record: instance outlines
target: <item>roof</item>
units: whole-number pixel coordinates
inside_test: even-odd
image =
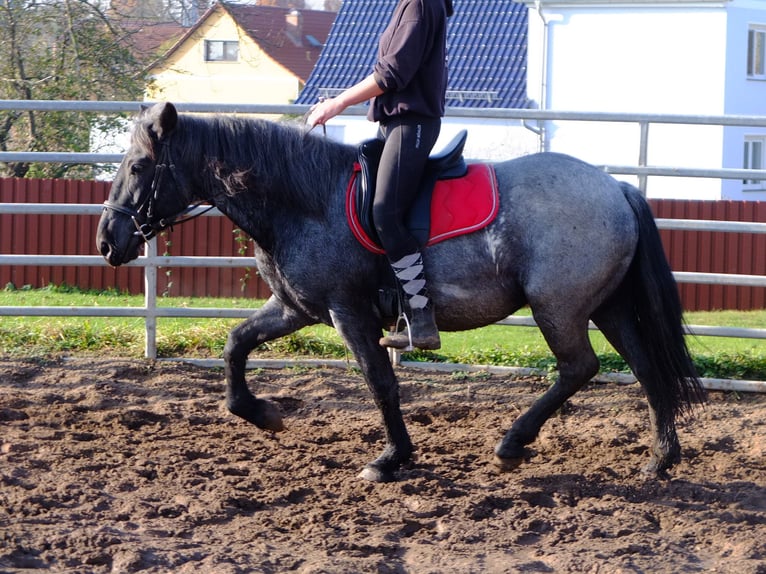
[[[123,42],[137,59],[146,63],[151,62],[173,45],[183,36],[187,28],[174,22],[160,22],[144,20],[120,20],[120,26],[125,33]]]
[[[527,55],[527,6],[512,0],[472,0],[468,2],[455,3],[455,12],[448,22],[448,49],[449,77],[447,91],[447,106],[456,107],[527,108],[528,104],[526,85]],[[344,0],[333,25],[325,47],[296,103],[314,104],[319,96],[332,96],[357,82],[370,73],[376,57],[378,37],[385,27],[398,0]]]
[[[304,83],[308,78],[327,38],[335,16],[334,12],[311,10],[294,11],[293,18],[300,22],[300,26],[292,27],[288,24],[288,15],[294,10],[279,7],[239,4],[227,2],[218,2],[209,9],[163,57],[165,59],[194,34],[214,11],[224,9],[237,24],[267,55],[290,71]]]

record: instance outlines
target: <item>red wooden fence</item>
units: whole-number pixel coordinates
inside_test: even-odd
[[[99,255],[94,241],[99,217],[89,215],[31,215],[1,214],[0,219],[0,254]],[[115,269],[97,266],[70,267],[62,266],[14,266],[0,265],[0,288],[10,283],[18,288],[27,285],[37,288],[52,284],[65,284],[82,288],[100,290],[114,288],[134,293],[143,293],[143,267],[123,267]],[[176,296],[254,297],[263,298],[269,296],[269,289],[257,275],[254,267],[250,272],[251,277],[245,281],[246,270],[242,268],[206,268],[181,267],[158,270],[158,292]],[[253,256],[251,242],[239,243],[233,224],[225,217],[199,217],[159,237],[158,253],[181,256]],[[100,204],[107,198],[110,182],[64,180],[0,179],[0,203],[65,203]],[[240,254],[242,244],[247,250]]]
[[[673,230],[661,230],[661,236],[673,271],[766,275],[766,234]],[[762,222],[766,222],[766,203],[750,201],[700,201],[651,199],[650,203],[656,218]],[[682,300],[687,310],[702,310],[735,309],[741,310],[760,309],[766,307],[766,288],[724,285],[688,284],[679,285]]]
[[[662,230],[661,234],[672,268],[676,271],[728,273],[766,275],[766,235],[699,231]],[[2,214],[0,218],[0,254],[96,255],[95,236],[98,217],[84,215],[18,215]],[[0,265],[0,288],[6,285],[41,287],[51,284],[63,284],[97,290],[115,288],[133,293],[143,293],[143,269],[139,267],[113,269],[106,267],[17,266]],[[251,278],[243,283],[246,271],[242,269],[183,267],[158,272],[159,290],[175,296],[266,297],[270,290],[251,269]],[[200,217],[177,227],[159,240],[158,252],[182,256],[239,256],[241,246],[233,225],[224,217]],[[0,203],[65,203],[100,204],[107,198],[109,182],[65,180],[0,179]],[[657,218],[701,219],[766,222],[766,203],[737,201],[689,201],[652,199],[650,203]],[[680,291],[686,310],[737,309],[753,309],[766,307],[766,288],[692,284],[680,284]],[[252,247],[248,241],[245,255],[252,256]]]

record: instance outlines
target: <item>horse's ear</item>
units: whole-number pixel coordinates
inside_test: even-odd
[[[175,107],[172,103],[157,104],[152,108],[154,119],[152,126],[152,130],[157,136],[158,140],[161,140],[169,135],[176,127],[178,119],[178,113]]]
[[[137,121],[141,120],[147,117],[151,112],[152,106],[144,104],[140,104],[138,113],[136,114],[135,119]]]

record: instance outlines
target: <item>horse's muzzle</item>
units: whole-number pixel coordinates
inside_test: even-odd
[[[98,243],[98,250],[110,266],[117,267],[133,260],[137,258],[139,254],[140,246],[142,242],[132,238],[124,250],[118,248],[106,239],[101,239]]]
[[[123,262],[116,251],[107,241],[101,241],[99,245],[99,250],[101,254],[110,266],[116,267],[122,264]]]

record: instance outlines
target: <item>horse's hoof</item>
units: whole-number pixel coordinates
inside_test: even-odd
[[[525,461],[525,457],[503,458],[495,455],[493,459],[493,464],[498,468],[500,472],[510,472],[516,469]]]
[[[394,482],[396,480],[393,472],[384,470],[377,467],[368,465],[359,473],[358,477],[368,481],[380,483]]]
[[[651,461],[643,466],[641,470],[641,474],[648,479],[670,480],[671,478],[667,468],[661,468],[656,461]]]
[[[285,428],[281,412],[278,406],[269,401],[263,400],[257,400],[261,407],[256,424],[260,429],[276,432],[282,432]]]
[[[278,406],[267,400],[250,398],[250,400],[241,400],[228,406],[229,410],[234,414],[257,426],[258,428],[274,432],[280,432],[285,429],[281,412]]]
[[[494,452],[493,463],[501,472],[509,472],[518,468],[522,463],[527,462],[535,455],[535,452],[527,448],[515,441],[511,441],[505,439],[497,445]]]

